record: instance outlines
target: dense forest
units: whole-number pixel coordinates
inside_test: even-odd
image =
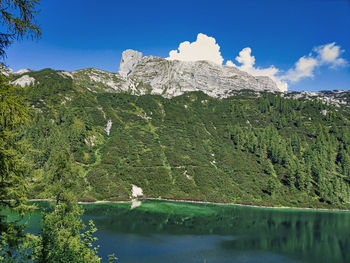
[[[325,104],[318,100],[295,99],[287,98],[281,94],[243,90],[235,96],[223,99],[212,98],[201,92],[191,92],[169,99],[156,95],[135,96],[131,94],[92,90],[77,84],[69,77],[58,71],[46,70],[27,73],[37,80],[36,84],[18,91],[30,108],[30,122],[20,127],[18,139],[29,147],[25,158],[32,164],[29,186],[31,198],[51,198],[58,194],[55,181],[64,182],[73,195],[84,201],[103,200],[130,200],[132,184],[142,187],[144,196],[155,197],[268,205],[282,205],[312,207],[327,207],[350,208],[350,109],[346,106],[337,107]],[[60,174],[59,180],[53,180],[56,174]]]

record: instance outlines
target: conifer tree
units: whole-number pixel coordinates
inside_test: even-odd
[[[28,119],[28,109],[22,98],[14,94],[15,88],[8,84],[9,79],[0,74],[0,204],[1,208],[0,217],[0,261],[5,262],[14,260],[15,256],[12,252],[21,249],[26,241],[26,236],[23,232],[23,225],[18,223],[24,214],[33,208],[30,206],[26,205],[27,197],[26,195],[27,189],[28,163],[24,157],[25,146],[19,142],[17,126],[22,124]],[[7,209],[19,215],[18,220],[9,222],[8,217],[1,213]],[[16,257],[21,257],[17,252]]]

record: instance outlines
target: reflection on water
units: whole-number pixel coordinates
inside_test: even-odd
[[[131,203],[131,209],[133,209],[137,207],[141,206],[142,202],[138,200],[133,199]]]
[[[122,262],[150,262],[154,263],[161,262],[216,262],[316,262],[350,262],[350,213],[303,211],[297,210],[291,211],[215,205],[191,204],[157,201],[144,201],[136,206],[128,204],[97,204],[84,206],[85,210],[84,221],[93,218],[97,227],[101,256],[115,252]]]

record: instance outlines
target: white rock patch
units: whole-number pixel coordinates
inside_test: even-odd
[[[108,120],[105,130],[108,136],[110,133],[111,128],[112,126],[112,121],[110,120]]]
[[[69,72],[65,71],[61,71],[63,72],[60,72],[60,75],[66,78],[67,77],[69,77],[73,79],[73,75]]]
[[[23,75],[23,76],[19,78],[12,82],[12,84],[23,87],[25,87],[35,83],[35,79],[27,75]]]
[[[143,196],[143,192],[142,188],[139,187],[135,185],[132,185],[132,197],[137,198],[139,196]]]
[[[95,146],[96,138],[96,137],[97,136],[94,135],[90,136],[84,139],[86,140],[84,140],[85,144],[86,144],[90,146]]]
[[[189,175],[187,174],[187,170],[185,170],[183,174],[185,175],[187,179],[191,179]]]
[[[328,112],[327,110],[321,110],[321,112],[320,113],[324,116],[326,116]]]

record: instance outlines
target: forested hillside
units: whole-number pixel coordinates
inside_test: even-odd
[[[33,163],[31,180],[28,184],[32,198],[50,198],[51,192],[55,190],[50,179],[57,169],[74,171],[79,180],[79,184],[62,174],[61,180],[65,180],[75,194],[82,200],[125,200],[131,198],[131,184],[141,187],[145,196],[156,197],[256,204],[316,207],[333,207],[350,208],[350,109],[346,106],[337,107],[323,104],[319,100],[293,99],[276,94],[244,90],[229,98],[217,99],[200,92],[193,92],[169,99],[156,95],[139,96],[88,89],[73,82],[70,77],[53,70],[45,70],[27,73],[37,80],[36,84],[20,90],[31,108],[31,122],[21,129],[21,140],[28,145],[27,159]]]

